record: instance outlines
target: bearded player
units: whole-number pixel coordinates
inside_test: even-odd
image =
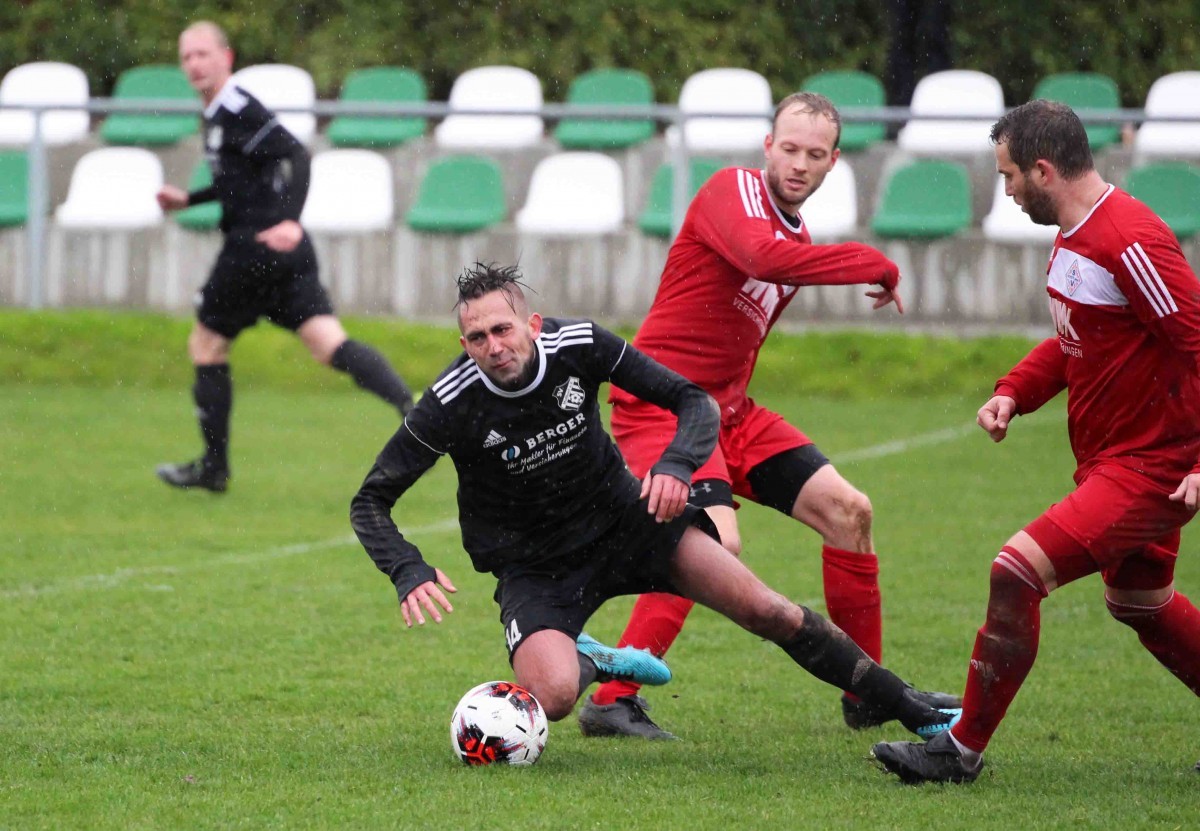
[[[774,508],[816,530],[823,539],[822,563],[828,617],[877,662],[882,658],[881,612],[877,560],[871,534],[872,511],[869,499],[844,479],[804,433],[746,395],[761,344],[800,286],[871,284],[875,310],[893,303],[902,312],[897,266],[878,251],[858,242],[815,246],[798,211],[839,159],[840,115],[827,97],[801,92],[784,99],[776,109],[771,134],[764,139],[765,169],[730,168],[717,172],[697,193],[669,253],[655,301],[634,341],[637,348],[700,386],[717,400],[721,411],[719,446],[692,478],[689,502],[705,509],[719,531],[723,546],[740,555],[741,542],[734,511],[734,495]],[[674,435],[674,418],[667,412],[614,388],[612,433],[633,474],[643,477]],[[579,712],[583,734],[674,738],[650,719],[636,683],[615,682],[602,685]],[[678,635],[693,602],[673,595],[641,595],[620,643],[663,655]],[[844,719],[853,728],[882,724],[891,716],[846,693],[842,701]],[[957,707],[956,697],[920,692],[933,707]]]

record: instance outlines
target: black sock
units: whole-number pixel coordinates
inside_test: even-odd
[[[803,606],[805,624],[791,641],[779,644],[794,661],[817,678],[854,695],[893,714],[911,728],[929,723],[931,710],[926,704],[907,695],[908,687],[902,679],[876,663],[847,635],[812,610]]]
[[[577,653],[580,673],[579,688],[579,695],[582,696],[587,687],[597,680],[599,676],[599,672],[595,663],[588,657],[581,653]]]
[[[331,358],[331,367],[350,375],[358,386],[379,396],[405,415],[413,407],[413,395],[382,354],[366,344],[348,339],[337,348]]]
[[[192,389],[201,433],[206,446],[203,462],[208,467],[216,469],[228,469],[228,449],[230,417],[232,405],[232,384],[229,364],[195,366],[195,382]]]

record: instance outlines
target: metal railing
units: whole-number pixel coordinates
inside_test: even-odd
[[[686,142],[685,124],[691,119],[772,118],[773,112],[686,112],[674,105],[657,104],[640,106],[547,103],[536,109],[516,110],[505,108],[463,110],[442,102],[381,103],[363,102],[317,101],[310,107],[273,107],[278,114],[305,113],[321,117],[418,117],[435,119],[453,115],[473,115],[538,116],[551,123],[567,119],[606,120],[649,120],[675,128],[679,139],[670,147],[670,160],[673,170],[672,231],[677,234],[690,200],[690,155]],[[0,108],[30,112],[33,116],[33,132],[27,148],[29,217],[26,230],[29,250],[27,266],[28,306],[40,309],[44,302],[44,253],[49,210],[47,148],[42,133],[41,114],[54,111],[85,111],[93,115],[134,114],[148,115],[191,114],[201,116],[201,104],[173,99],[136,99],[92,98],[85,104],[1,104]],[[873,123],[902,124],[915,118],[909,107],[839,107],[843,123]],[[1077,111],[1084,124],[1140,124],[1148,120],[1142,109],[1082,110]],[[987,116],[919,114],[919,120],[991,120]],[[1151,119],[1166,122],[1195,122],[1195,117],[1182,116]]]

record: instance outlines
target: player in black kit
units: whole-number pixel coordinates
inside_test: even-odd
[[[565,718],[590,682],[622,673],[637,680],[629,650],[605,650],[581,633],[586,620],[608,598],[651,590],[675,593],[709,606],[758,636],[773,641],[808,672],[885,710],[921,736],[943,731],[956,713],[930,708],[897,676],[873,662],[852,640],[818,614],[773,592],[721,545],[706,512],[687,503],[690,478],[715,447],[719,421],[715,403],[703,390],[590,321],[546,318],[530,312],[515,268],[477,265],[459,277],[458,315],[464,352],[440,375],[380,454],[350,507],[353,528],[375,563],[395,584],[406,625],[441,620],[455,586],[441,570],[429,565],[390,519],[400,496],[443,455],[449,455],[459,475],[458,500],[463,545],[476,570],[497,576],[496,596],[516,681],[534,693],[551,721]],[[606,381],[676,414],[676,436],[641,483],[630,473],[601,423],[597,392]],[[632,652],[647,665],[659,661],[648,653]]]
[[[307,194],[310,162],[308,152],[257,99],[231,82],[233,55],[223,31],[211,22],[199,22],[188,27],[179,37],[180,64],[205,105],[203,137],[214,185],[190,194],[170,185],[159,191],[158,202],[167,211],[216,199],[221,202],[224,245],[198,298],[197,320],[187,343],[195,369],[193,394],[206,453],[199,459],[189,463],[160,465],[156,472],[162,480],[174,486],[225,492],[229,476],[227,447],[233,394],[228,355],[232,340],[262,317],[297,333],[317,361],[349,374],[359,386],[378,395],[404,415],[413,406],[411,393],[379,351],[347,337],[319,280],[315,250],[298,221]]]

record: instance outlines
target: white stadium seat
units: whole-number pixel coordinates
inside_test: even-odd
[[[128,147],[110,147],[87,152],[79,161],[72,172],[67,199],[56,211],[57,225],[67,228],[93,230],[133,230],[157,226],[163,222],[163,214],[156,200],[156,194],[163,184],[163,170],[158,157],[148,150]]]
[[[771,130],[771,119],[763,115],[773,113],[774,104],[769,84],[763,76],[751,70],[738,68],[717,68],[697,72],[687,78],[681,91],[678,107],[685,112],[700,113],[728,113],[739,117],[694,118],[687,121],[684,130],[688,151],[698,153],[735,153],[760,149],[765,137]],[[666,137],[671,146],[678,143],[678,131],[673,127],[667,130]]]
[[[1191,116],[1197,119],[1192,122],[1157,122],[1149,121],[1141,125],[1135,135],[1134,150],[1140,156],[1200,157],[1200,71],[1184,71],[1167,74],[1154,81],[1149,90],[1145,104],[1145,115],[1149,118],[1156,116]]]
[[[986,239],[994,242],[1015,244],[1034,243],[1043,243],[1048,245],[1054,241],[1058,231],[1058,226],[1046,226],[1035,224],[1010,196],[1006,196],[1003,178],[998,178],[990,211],[982,220],[982,230]]]
[[[900,149],[918,156],[963,155],[991,152],[990,127],[1005,112],[1003,92],[999,81],[991,75],[973,70],[948,70],[933,73],[922,78],[915,88],[910,106],[913,118],[902,127],[896,138]],[[978,117],[965,119],[924,119],[920,116],[946,116],[957,115]]]
[[[516,215],[515,222],[519,231],[545,235],[601,235],[619,230],[624,219],[624,199],[621,167],[615,160],[601,153],[585,152],[568,152],[550,156],[539,162],[532,175],[526,204]]]
[[[316,102],[315,86],[311,75],[305,70],[297,66],[282,64],[262,64],[245,67],[234,74],[233,82],[253,95],[272,111],[287,107],[311,108]],[[280,123],[304,145],[310,143],[316,131],[316,116],[310,112],[277,113]]]
[[[89,88],[86,76],[81,69],[70,64],[55,62],[34,62],[18,66],[9,71],[0,82],[0,104],[61,104],[86,105],[89,97]],[[61,145],[85,139],[89,129],[89,114],[83,109],[50,111],[42,115],[40,125],[42,139],[48,146]],[[27,111],[0,109],[0,145],[27,145],[32,139],[34,124],[33,114]]]
[[[541,84],[537,77],[527,70],[512,66],[486,66],[468,70],[457,77],[452,87],[448,103],[454,112],[437,126],[434,133],[437,144],[449,148],[478,148],[511,149],[533,146],[543,140],[544,126],[541,115],[482,115],[456,114],[489,109],[502,109],[538,112],[543,102]]]
[[[380,154],[368,150],[345,149],[320,152],[313,158],[310,188],[300,221],[309,231],[339,234],[367,233],[391,228],[394,214],[393,177],[388,161]]]
[[[856,230],[858,222],[857,193],[854,173],[850,162],[843,156],[837,162],[826,177],[824,184],[801,206],[801,215],[814,241],[826,241],[848,236]]]

